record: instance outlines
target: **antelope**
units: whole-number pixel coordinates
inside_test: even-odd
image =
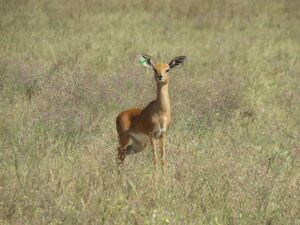
[[[159,139],[159,144],[161,157],[162,171],[165,176],[165,133],[171,121],[171,108],[169,96],[169,70],[178,67],[182,66],[185,60],[186,56],[178,56],[171,60],[168,64],[162,63],[154,64],[150,56],[142,53],[139,57],[139,62],[144,66],[153,69],[157,88],[157,96],[155,100],[151,102],[144,108],[132,108],[122,112],[116,117],[116,127],[118,135],[119,143],[117,158],[120,165],[122,163],[127,155],[135,154],[140,152],[145,149],[146,145],[150,143],[152,148],[154,170],[154,174],[156,174],[157,155],[156,150],[156,143]],[[129,143],[131,139],[131,145]]]

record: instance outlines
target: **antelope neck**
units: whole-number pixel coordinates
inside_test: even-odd
[[[170,113],[170,103],[168,87],[168,83],[163,85],[157,84],[157,98],[156,100],[158,101],[159,105],[161,111],[166,113]]]

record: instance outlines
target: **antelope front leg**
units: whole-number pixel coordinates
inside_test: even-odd
[[[154,173],[154,180],[156,177],[156,167],[157,161],[156,146],[156,141],[153,135],[151,133],[150,138],[151,145],[152,147],[153,157]]]
[[[165,174],[165,137],[166,136],[162,135],[159,140],[160,148],[161,160],[162,166],[162,170],[164,176]]]

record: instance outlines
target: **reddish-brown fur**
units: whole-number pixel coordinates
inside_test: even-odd
[[[165,155],[164,138],[166,129],[167,129],[171,121],[171,111],[168,88],[169,82],[169,73],[170,65],[176,66],[184,62],[182,61],[179,62],[174,59],[168,64],[153,64],[149,57],[149,64],[153,69],[155,78],[157,85],[157,98],[148,104],[144,109],[134,108],[124,111],[117,116],[116,121],[116,126],[119,140],[118,157],[119,162],[123,162],[126,155],[138,153],[143,150],[148,143],[151,144],[153,151],[153,161],[156,169],[156,153],[155,140],[159,138],[161,155],[162,159],[163,171],[164,173]],[[130,140],[133,142],[129,145]]]
[[[142,111],[142,109],[136,108],[131,108],[133,109],[129,109],[119,114],[116,119],[116,125],[119,141],[119,145],[121,146],[125,146],[129,143],[130,137],[129,133],[128,133],[131,126],[136,118]]]

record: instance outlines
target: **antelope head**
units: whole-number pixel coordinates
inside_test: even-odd
[[[152,68],[154,72],[154,76],[155,80],[158,85],[164,85],[168,83],[170,78],[169,73],[170,70],[177,67],[181,67],[183,65],[186,58],[185,56],[178,56],[172,59],[168,64],[164,63],[159,63],[155,64],[149,56],[145,54],[141,54],[140,56],[139,54],[139,62],[144,66],[150,68]]]

